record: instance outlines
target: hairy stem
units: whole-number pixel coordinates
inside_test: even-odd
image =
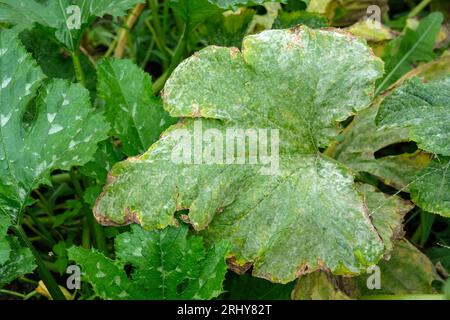
[[[78,50],[72,53],[72,59],[76,76],[77,81],[82,85],[85,87],[86,85],[85,77],[84,72],[81,65],[79,52]]]

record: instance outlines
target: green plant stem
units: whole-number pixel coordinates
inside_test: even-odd
[[[38,282],[27,278],[24,276],[23,276],[18,279],[18,280],[22,282],[31,284],[37,286],[38,284]]]
[[[173,57],[171,63],[168,68],[161,77],[157,79],[153,85],[153,91],[156,95],[162,90],[167,80],[172,73],[181,61],[185,53],[187,47],[188,37],[187,26],[185,25],[183,30],[182,35],[176,49]]]
[[[38,251],[34,247],[28,238],[21,226],[16,225],[12,227],[13,232],[17,235],[24,245],[30,249],[36,261],[38,268],[38,273],[48,290],[50,294],[54,300],[66,300],[64,295],[60,289],[56,281],[50,272],[45,265]]]
[[[431,0],[422,0],[413,10],[412,9],[408,15],[408,18],[412,18],[415,17],[420,14],[423,10],[424,9],[433,1]]]
[[[78,50],[72,53],[72,59],[76,76],[77,81],[82,85],[85,87],[86,87],[85,75],[84,74],[81,64],[80,59],[79,52]]]
[[[51,245],[52,246],[56,244],[56,242],[53,237],[50,233],[40,221],[38,217],[36,217],[35,213],[30,211],[29,210],[29,215],[39,231],[41,232],[44,237]]]
[[[91,248],[90,235],[88,223],[86,221],[83,223],[82,232],[82,247],[89,250]]]
[[[52,241],[33,226],[30,222],[25,219],[22,225],[25,225],[35,234],[43,241],[44,241],[46,245],[50,248],[55,244],[54,241]],[[32,241],[31,238],[30,241]]]
[[[165,35],[168,33],[169,29],[168,23],[169,17],[169,13],[170,5],[169,1],[164,1],[163,6],[163,35]]]
[[[149,20],[147,19],[145,22],[146,25],[152,35],[152,40],[154,40],[156,44],[159,49],[164,55],[167,58],[165,59],[169,59],[170,58],[172,54],[168,48],[163,45],[160,38],[157,34],[155,30]]]
[[[104,58],[109,58],[112,54],[114,52],[115,48],[117,45],[118,40],[116,37],[110,45],[107,51],[104,55]]]
[[[51,179],[52,183],[55,184],[60,184],[70,182],[70,174],[66,173],[61,173],[63,174],[57,174],[52,176]]]
[[[52,206],[43,195],[39,190],[35,190],[35,193],[38,195],[39,199],[38,205],[51,216],[54,216],[54,214]]]
[[[4,289],[0,289],[0,294],[8,295],[20,298],[25,299],[26,295],[13,291]]]
[[[151,9],[152,17],[153,24],[163,47],[166,47],[164,32],[160,22],[159,13],[159,4],[158,0],[149,0],[149,5]]]
[[[153,38],[152,38],[151,42],[148,48],[145,56],[143,60],[140,65],[141,68],[144,70],[150,58],[154,48],[155,42]]]

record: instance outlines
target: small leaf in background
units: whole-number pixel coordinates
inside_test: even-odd
[[[443,21],[443,14],[438,13],[433,13],[422,19],[416,30],[407,28],[405,34],[399,38],[395,39],[390,48],[382,59],[387,63],[385,67],[386,71],[384,78],[380,80],[377,89],[377,94],[383,91],[413,68],[413,63],[424,61],[430,61],[436,58],[434,51],[435,44],[437,35]]]
[[[449,113],[450,107],[450,77],[423,84],[417,77],[406,81],[382,102],[376,121],[381,128],[407,127],[410,139],[416,142],[421,149],[431,153],[444,156],[436,158],[428,167],[419,172],[411,187],[412,200],[424,210],[450,217],[450,200],[448,191],[450,187],[450,179],[448,174],[450,159],[446,156],[450,156],[450,129],[449,125],[450,121]]]
[[[450,280],[447,280],[447,281],[444,286],[443,291],[446,297],[446,299],[450,300]]]
[[[294,286],[294,282],[285,285],[279,284],[275,284],[263,279],[253,277],[249,274],[239,275],[232,273],[228,273],[226,282],[224,298],[226,300],[290,300],[292,291]]]
[[[69,261],[67,255],[67,248],[71,245],[67,245],[65,241],[61,241],[54,245],[52,249],[56,257],[56,260],[54,264],[57,270],[60,274],[64,274],[66,272]]]
[[[437,157],[429,166],[422,171],[418,173],[418,175],[411,187],[411,197],[415,204],[427,211],[441,215],[445,217],[450,217],[450,174],[449,176],[450,168],[450,157]]]
[[[450,76],[441,80],[437,80],[429,83],[422,83],[418,77],[407,81],[390,95],[385,98],[380,106],[376,121],[380,128],[407,128],[409,133],[409,138],[417,143],[422,150],[435,154],[440,154],[446,156],[450,156],[450,112]]]
[[[396,242],[403,237],[404,234],[402,226],[404,216],[415,207],[411,202],[405,200],[398,196],[393,196],[382,193],[372,186],[366,184],[358,185],[358,190],[364,194],[366,204],[369,210],[370,215],[375,227],[377,230],[385,245],[386,250],[385,255],[388,255],[393,249]]]
[[[428,258],[413,245],[405,240],[401,240],[396,245],[389,261],[383,261],[379,264],[381,279],[381,289],[377,289],[371,290],[367,288],[367,279],[370,274],[360,276],[356,278],[359,293],[354,292],[357,298],[360,295],[386,295],[393,294],[397,295],[408,294],[432,294],[437,292],[433,287],[433,282],[440,280],[432,263]],[[349,279],[350,283],[353,280]]]
[[[172,8],[175,12],[186,24],[186,31],[189,32],[196,28],[199,24],[203,22],[208,18],[228,10],[251,4],[268,5],[275,3],[283,2],[283,0],[207,0],[169,0]]]
[[[374,26],[368,23],[366,19],[355,24],[354,24],[346,29],[347,30],[356,36],[360,37],[370,42],[381,42],[390,40],[394,39],[395,35],[391,29],[384,25],[380,23],[376,23]]]
[[[67,208],[63,213],[56,215],[56,216],[52,225],[53,228],[56,228],[75,219],[80,216],[82,208],[82,204],[80,201],[76,200],[69,200],[64,204],[68,207]]]
[[[157,141],[161,133],[177,120],[170,117],[168,113],[163,109],[161,100],[153,95],[152,88],[152,84],[150,76],[129,60],[105,59],[97,66],[98,80],[98,93],[105,103],[105,115],[111,126],[112,130],[112,134],[120,140],[124,153],[129,156],[136,156],[146,151],[150,145]]]
[[[228,245],[222,241],[206,251],[202,238],[198,236],[188,236],[188,228],[184,226],[151,232],[146,231],[135,225],[130,232],[124,233],[116,237],[116,260],[112,260],[95,251],[91,251],[78,247],[69,248],[69,258],[81,266],[85,278],[93,287],[96,294],[103,299],[133,299],[142,300],[163,299],[167,300],[178,299],[211,299],[223,293],[222,285],[227,268],[225,258],[229,249]],[[131,266],[132,270],[129,277],[125,271],[125,266]]]
[[[256,11],[249,9],[241,9],[235,12],[227,12],[227,14],[222,14],[215,15],[206,20],[198,29],[200,35],[208,45],[231,46],[237,47],[241,46],[243,38],[247,33],[250,24],[255,15]]]
[[[220,13],[225,10],[212,3],[212,1],[206,0],[169,0],[170,4],[176,15],[178,15],[186,24],[187,31],[191,31],[206,19]]]
[[[345,164],[354,170],[368,173],[378,178],[385,184],[404,191],[409,191],[409,185],[420,171],[427,167],[431,160],[429,155],[423,152],[417,151],[407,153],[395,154],[389,154],[385,156],[378,156],[381,151],[388,147],[395,146],[408,141],[408,130],[404,128],[392,128],[384,130],[378,130],[375,121],[376,116],[378,112],[378,105],[374,105],[369,108],[359,113],[355,117],[353,121],[345,130],[343,134],[344,140],[329,150],[330,154],[337,160]]]
[[[427,254],[432,261],[436,264],[437,263],[441,263],[441,265],[448,271],[446,272],[450,272],[450,246],[440,246],[439,245],[432,247],[427,253]]]
[[[401,240],[396,243],[393,252],[388,261],[384,260],[378,264],[378,271],[373,270],[366,274],[351,278],[347,277],[335,277],[323,271],[317,271],[299,278],[297,285],[293,292],[293,298],[301,300],[319,300],[366,299],[371,296],[397,295],[430,294],[437,293],[432,284],[436,281],[441,281],[431,261],[413,245],[405,240]],[[380,288],[369,288],[368,284],[372,276],[379,276],[379,282]]]
[[[86,164],[80,168],[80,172],[86,176],[92,178],[96,182],[101,185],[105,183],[108,173],[111,169],[113,165],[124,158],[125,156],[114,144],[109,141],[104,141],[99,143],[97,151],[94,155],[94,159]]]
[[[298,25],[305,25],[311,28],[324,28],[329,26],[328,20],[322,16],[317,14],[312,13],[305,11],[296,11],[290,12],[280,11],[277,18],[274,23],[273,26],[274,29],[282,29],[294,27]]]
[[[98,142],[105,139],[108,128],[101,115],[93,111],[89,99],[89,92],[79,85],[60,80],[54,80],[43,86],[44,75],[12,31],[2,30],[0,34],[0,47],[2,51],[0,58],[0,65],[2,65],[0,95],[0,113],[1,123],[0,140],[3,147],[0,151],[1,162],[0,167],[0,212],[11,216],[14,223],[25,205],[30,192],[42,184],[49,184],[49,176],[52,170],[59,169],[67,170],[76,165],[82,165],[90,160],[96,150]],[[38,93],[35,108],[29,115],[32,119],[25,123],[24,116],[30,111],[29,104]]]
[[[316,272],[303,276],[299,278],[295,287],[292,293],[292,299],[295,300],[349,300],[350,298],[343,292],[339,289],[336,278],[324,271],[316,271]]]
[[[5,285],[9,283],[15,279],[19,277],[32,272],[35,270],[36,266],[34,257],[30,249],[22,247],[22,246],[17,238],[13,236],[6,236],[5,240],[7,241],[10,249],[9,256],[8,260],[0,264],[0,288]]]

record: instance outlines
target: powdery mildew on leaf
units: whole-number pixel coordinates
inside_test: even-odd
[[[450,176],[449,172],[450,162],[449,157],[450,153],[450,76],[442,79],[423,84],[418,78],[409,79],[382,102],[377,118],[377,122],[381,129],[386,128],[398,127],[407,129],[411,140],[415,141],[421,149],[436,155],[436,159],[432,161],[430,165],[418,173],[411,187],[412,200],[418,205],[425,210],[445,216],[450,216]]]
[[[367,107],[371,103],[375,81],[382,75],[383,65],[362,40],[336,30],[313,30],[303,27],[298,29],[268,31],[245,38],[242,52],[235,48],[208,47],[182,63],[167,82],[163,97],[166,110],[174,117],[191,118],[203,117],[200,121],[205,129],[225,130],[229,128],[272,128],[280,131],[280,173],[276,175],[260,175],[261,165],[176,165],[171,160],[171,155],[178,142],[177,128],[193,133],[196,121],[187,119],[166,131],[161,139],[142,156],[116,165],[111,172],[109,181],[94,210],[97,219],[104,224],[120,225],[136,222],[149,229],[161,228],[175,224],[174,212],[181,209],[189,209],[189,220],[196,230],[203,231],[207,240],[212,243],[222,239],[229,240],[233,244],[232,256],[229,260],[235,270],[244,271],[253,264],[253,274],[277,282],[289,282],[299,275],[318,269],[328,269],[337,274],[357,274],[380,259],[384,251],[384,245],[368,217],[368,211],[362,197],[355,188],[351,171],[344,166],[319,153],[319,148],[327,146],[339,132],[338,122]]]

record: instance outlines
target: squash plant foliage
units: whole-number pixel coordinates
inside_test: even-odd
[[[450,193],[450,54],[414,69],[417,63],[436,59],[435,46],[444,16],[436,11],[398,35],[387,27],[371,41],[390,41],[381,55],[373,51],[374,44],[341,28],[320,28],[334,21],[327,2],[314,1],[172,0],[168,1],[98,0],[0,0],[0,298],[10,285],[24,280],[46,288],[41,295],[53,298],[156,299],[270,298],[275,299],[355,299],[372,295],[438,294],[448,265],[440,251],[430,251],[433,262],[413,244],[425,245],[431,234],[443,243],[449,239]],[[104,42],[107,31],[95,24],[99,21],[117,21],[130,10],[123,29],[117,30],[117,38],[108,44],[113,48],[99,58],[89,55],[91,41]],[[81,268],[83,287],[72,296],[67,292],[62,276],[72,262]],[[145,58],[121,59],[124,54],[132,56],[132,47],[150,41],[141,34],[146,27],[152,36]],[[211,27],[221,28],[223,44],[242,40],[241,48],[214,45]],[[403,229],[406,214],[411,221],[420,217],[420,226],[412,237],[406,238]],[[375,267],[381,269],[383,283],[373,291],[366,280]],[[74,71],[63,80],[54,78],[51,63]],[[58,57],[46,53],[32,38],[39,34]],[[415,150],[390,154],[389,147],[408,143]],[[154,58],[163,67],[156,82],[146,71],[156,65]],[[165,37],[168,27],[179,28],[180,38]],[[431,231],[434,220],[447,226],[442,233]],[[68,15],[78,8],[81,20],[68,22]],[[355,21],[350,30],[357,35],[363,23]],[[255,11],[263,5],[269,11],[264,17]],[[243,134],[240,147],[238,135],[228,139],[228,133]],[[258,20],[275,28],[258,26]],[[246,298],[242,293],[243,287],[250,292]],[[178,23],[170,24],[170,13]],[[121,48],[110,58],[115,46]],[[270,10],[279,13],[271,19]]]

